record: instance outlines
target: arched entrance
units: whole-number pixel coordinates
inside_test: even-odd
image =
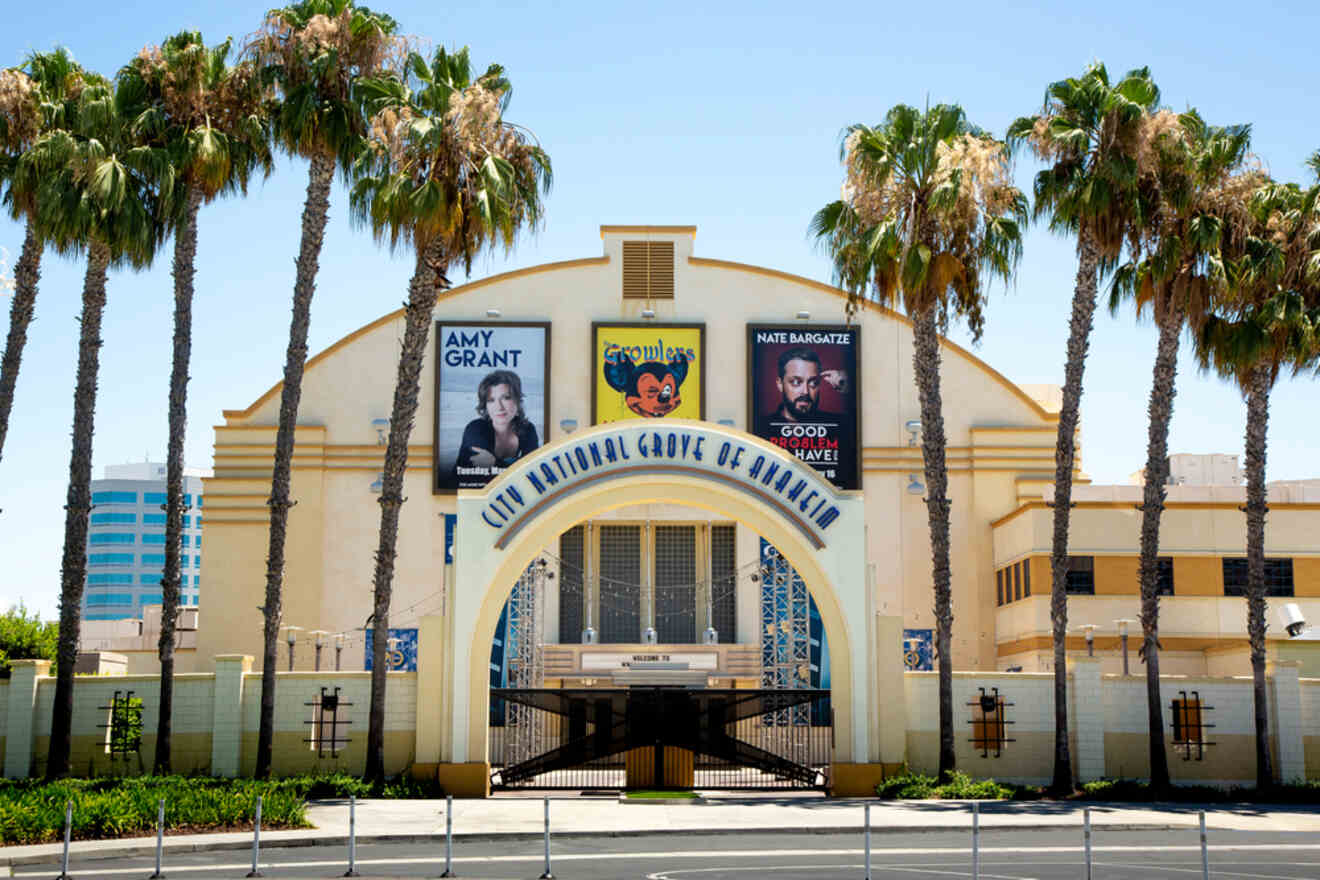
[[[520,461],[485,489],[459,493],[454,578],[445,621],[442,721],[437,744],[442,771],[474,782],[487,765],[488,651],[509,587],[543,548],[555,541],[566,526],[619,507],[660,502],[700,508],[742,523],[777,547],[810,585],[831,647],[836,763],[850,764],[874,762],[871,614],[867,594],[861,493],[838,491],[784,451],[742,433],[699,422],[668,421],[606,424],[546,447]]]

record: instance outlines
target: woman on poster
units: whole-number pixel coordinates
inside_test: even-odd
[[[455,465],[456,485],[470,484],[481,485],[520,458],[539,447],[539,439],[535,426],[525,417],[521,380],[517,374],[508,370],[495,370],[483,378],[477,390],[477,418],[469,422],[464,431]]]

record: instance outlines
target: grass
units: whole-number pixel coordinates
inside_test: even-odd
[[[650,799],[695,799],[699,796],[694,792],[685,790],[672,790],[668,791],[660,790],[639,790],[626,792],[626,798],[643,800]]]

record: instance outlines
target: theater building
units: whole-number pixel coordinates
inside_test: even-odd
[[[935,750],[930,556],[910,322],[898,313],[867,305],[847,324],[840,290],[783,272],[696,255],[694,227],[603,226],[601,254],[482,279],[439,295],[406,472],[389,638],[399,688],[414,695],[415,729],[388,741],[392,764],[436,773],[459,790],[479,790],[500,760],[515,702],[490,701],[490,687],[536,686],[573,692],[678,684],[722,693],[769,689],[827,691],[832,735],[831,786],[863,793],[886,767],[930,764]],[[965,349],[944,340],[941,365],[950,480],[954,637],[959,703],[1011,692],[1015,681],[1048,696],[1050,509],[1059,390],[1017,385]],[[296,675],[365,669],[371,638],[371,586],[380,513],[377,501],[403,321],[401,310],[359,329],[308,360],[296,430],[283,609]],[[240,654],[260,659],[270,476],[281,389],[278,384],[215,427],[214,475],[205,480],[206,584],[194,672],[221,680]],[[1245,601],[1238,596],[1245,534],[1240,487],[1172,487],[1164,524],[1163,671],[1193,677],[1247,675]],[[1071,543],[1070,620],[1095,626],[1092,661],[1080,627],[1068,643],[1096,687],[1123,671],[1118,621],[1137,619],[1138,487],[1089,487],[1080,458]],[[1299,484],[1273,492],[1268,536],[1272,591],[1320,620],[1320,489]],[[998,709],[960,721],[959,747],[978,760],[1014,740],[1017,756],[996,775],[1031,780],[1051,741],[1047,720],[1021,715],[1007,738]],[[1271,619],[1271,654],[1286,665],[1293,654]],[[1043,713],[1019,688],[1012,713]],[[595,722],[570,707],[562,731]],[[1203,772],[1202,778],[1235,778],[1235,768]],[[290,726],[289,743],[307,743],[306,730]]]

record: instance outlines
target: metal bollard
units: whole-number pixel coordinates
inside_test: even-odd
[[[445,871],[439,876],[442,878],[453,878],[455,876],[452,870],[452,804],[453,800],[452,795],[446,795],[446,838]],[[548,870],[548,857],[547,855],[547,872]]]
[[[259,878],[264,876],[259,869],[260,828],[262,812],[262,795],[257,797],[254,825],[254,835],[252,853],[252,870],[245,876],[249,878]]]
[[[545,870],[538,880],[555,880],[551,868],[550,841],[550,808],[549,799],[547,796],[544,800],[544,852]]]
[[[164,799],[160,799],[158,806],[158,829],[155,856],[155,871],[149,878],[149,880],[162,880],[165,876],[162,871],[163,837],[165,803]]]
[[[359,875],[355,868],[356,854],[356,835],[355,812],[355,795],[350,794],[349,813],[348,862],[348,868],[346,872],[343,876],[348,877],[355,877]]]
[[[55,880],[72,880],[68,873],[70,841],[71,837],[72,803],[72,798],[66,802],[66,811],[61,868],[61,873]]]
[[[865,871],[864,880],[872,880],[871,867],[871,832],[870,813],[871,807],[869,803],[864,806],[864,834],[865,856]]]
[[[1210,875],[1209,870],[1207,838],[1205,811],[1200,811],[1199,818],[1199,827],[1203,880],[1209,880]]]
[[[1084,846],[1085,874],[1086,880],[1092,880],[1092,852],[1091,843],[1092,839],[1091,822],[1091,810],[1089,807],[1084,809]]]
[[[971,874],[972,880],[978,880],[979,876],[979,802],[973,800],[972,809],[972,870]]]

